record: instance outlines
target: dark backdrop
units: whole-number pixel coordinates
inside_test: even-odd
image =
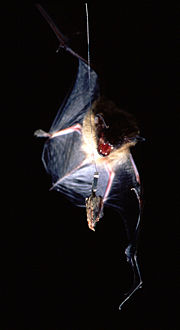
[[[128,288],[131,282],[131,275],[123,254],[124,242],[123,227],[119,217],[113,210],[105,210],[105,215],[98,225],[95,233],[89,230],[87,226],[85,210],[73,207],[60,193],[48,191],[51,183],[41,163],[42,142],[33,137],[33,132],[38,128],[48,130],[60,104],[72,82],[77,66],[77,60],[62,51],[57,54],[58,42],[47,24],[33,5],[21,4],[8,4],[1,7],[2,37],[1,86],[3,105],[1,109],[1,156],[3,166],[1,183],[2,195],[6,197],[5,211],[1,215],[1,289],[2,313],[0,329],[5,330],[20,329],[107,330],[126,329],[148,330],[177,329],[176,308],[177,287],[176,249],[177,224],[173,211],[177,203],[178,180],[174,173],[176,164],[175,158],[176,152],[174,148],[177,117],[176,102],[174,98],[174,66],[172,58],[168,56],[168,50],[173,48],[170,28],[173,24],[173,16],[164,14],[162,7],[155,2],[145,1],[140,5],[130,6],[127,2],[117,3],[106,2],[98,5],[96,1],[91,1],[89,7],[91,63],[100,76],[102,92],[120,106],[135,115],[140,125],[141,133],[147,140],[135,148],[133,154],[140,173],[144,189],[144,210],[141,233],[139,241],[139,259],[144,285],[129,301],[120,312],[118,308],[122,295]],[[68,36],[70,46],[87,59],[85,3],[68,2],[47,4],[43,6],[53,18],[64,34]]]

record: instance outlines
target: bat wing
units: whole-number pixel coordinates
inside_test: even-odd
[[[79,59],[78,71],[74,85],[71,92],[67,97],[58,111],[51,127],[49,133],[44,133],[41,135],[42,130],[38,130],[36,135],[41,136],[48,136],[47,140],[45,143],[42,155],[42,160],[46,170],[52,177],[52,182],[55,189],[59,189],[56,183],[64,180],[69,182],[73,172],[73,181],[74,179],[76,169],[80,169],[83,162],[83,165],[86,157],[81,147],[82,141],[81,125],[85,115],[89,109],[91,104],[99,95],[98,75],[93,70],[88,67],[88,65]],[[90,82],[89,79],[89,72],[90,74]]]
[[[125,295],[122,300],[119,306],[120,310],[124,304],[138,289],[142,287],[142,281],[140,269],[138,264],[137,255],[137,244],[139,231],[140,227],[141,213],[141,187],[138,172],[132,156],[129,152],[129,154],[127,161],[116,168],[114,177],[109,194],[104,205],[116,208],[118,212],[119,212],[124,223],[125,231],[126,231],[127,243],[125,253],[127,260],[131,267],[133,275],[133,283],[129,291]]]
[[[81,123],[86,112],[90,106],[93,101],[98,97],[99,93],[99,86],[97,81],[98,79],[96,72],[92,69],[90,67],[85,59],[84,59],[69,47],[67,46],[65,37],[55,24],[51,18],[40,4],[36,4],[36,6],[55,34],[59,42],[59,47],[64,49],[78,59],[78,69],[75,82],[73,87],[70,93],[68,94],[60,108],[54,120],[50,129],[49,133],[53,133],[71,126],[77,123]]]
[[[77,58],[78,58],[78,67],[75,82],[70,92],[59,109],[48,133],[41,130],[36,130],[35,135],[41,137],[48,137],[44,145],[42,156],[42,160],[46,170],[52,177],[52,188],[56,189],[61,191],[69,197],[78,205],[84,204],[84,197],[89,190],[89,188],[92,183],[88,182],[92,168],[92,164],[87,164],[85,160],[86,157],[81,147],[82,145],[82,140],[81,125],[85,116],[91,105],[99,96],[99,90],[98,77],[95,71],[76,53],[66,45],[64,37],[44,9],[39,4],[37,7],[56,35],[60,43],[60,46]]]
[[[66,128],[72,126],[77,123],[82,123],[84,117],[91,104],[99,95],[99,89],[98,78],[96,72],[88,67],[88,65],[79,59],[78,68],[76,79],[73,87],[71,92],[67,96],[59,110],[54,120],[50,129],[50,134]],[[90,80],[89,77],[89,71],[90,73]]]
[[[53,188],[61,192],[67,196],[74,204],[81,207],[85,207],[85,199],[91,195],[92,189],[92,185],[95,169],[94,164],[86,162],[86,159],[82,160],[79,166],[78,166],[73,170],[63,177],[54,183]],[[110,177],[109,172],[107,168],[103,166],[97,166],[97,170],[99,174],[98,186],[97,187],[97,193],[96,191],[97,196],[105,197],[109,184]]]
[[[140,210],[140,202],[141,188],[139,176],[138,171],[135,164],[130,152],[125,163],[119,165],[115,170],[114,175],[113,172],[108,173],[111,178],[113,174],[113,179],[111,185],[111,187],[107,196],[104,203],[106,207],[112,207],[116,209],[120,214],[125,226],[126,231],[128,240],[132,241],[136,232],[136,227],[137,229]]]

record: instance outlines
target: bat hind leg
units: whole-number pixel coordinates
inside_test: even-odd
[[[124,304],[138,289],[142,288],[142,284],[143,284],[139,267],[137,259],[137,253],[134,247],[133,247],[131,243],[126,249],[125,252],[127,258],[128,264],[129,262],[132,268],[134,278],[133,281],[133,285],[131,289],[125,294],[126,298],[121,302],[119,306],[119,310],[121,310],[121,309]]]

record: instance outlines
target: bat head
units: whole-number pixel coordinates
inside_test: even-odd
[[[95,115],[96,134],[98,142],[98,152],[104,156],[109,155],[112,150],[119,148],[126,143],[133,142],[137,142],[139,135],[139,131],[136,120],[133,115],[124,110],[119,109],[113,102],[101,96],[95,103],[93,107],[93,111]]]

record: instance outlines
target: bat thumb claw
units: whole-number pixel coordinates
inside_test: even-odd
[[[50,134],[46,132],[41,129],[39,129],[34,132],[34,136],[39,137],[50,137]]]

